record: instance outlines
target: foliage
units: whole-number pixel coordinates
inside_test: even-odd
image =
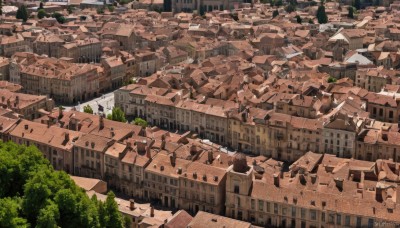
[[[40,9],[37,14],[37,16],[40,20],[41,19],[47,16],[47,14],[44,9]]]
[[[329,83],[334,83],[338,80],[337,79],[331,76],[330,76],[327,81]]]
[[[124,221],[118,211],[118,207],[114,199],[114,195],[110,193],[104,204],[98,201],[95,197],[90,199],[83,190],[77,186],[66,172],[55,171],[39,150],[33,146],[28,147],[15,144],[11,142],[4,143],[0,141],[0,184],[0,227],[36,227],[41,228],[72,227],[92,227],[96,228],[103,227],[124,227]],[[105,211],[101,216],[107,216],[103,223],[101,223],[100,215],[101,210]]]
[[[279,7],[283,5],[283,1],[281,0],[275,0],[274,2],[276,7]]]
[[[318,7],[316,18],[317,17],[319,25],[320,24],[324,24],[328,22],[328,18],[325,11],[325,7],[322,2],[322,4]]]
[[[350,18],[354,18],[354,8],[351,6],[349,6],[348,9],[348,17]]]
[[[2,10],[3,2],[4,1],[0,0],[0,15],[4,14],[3,13]]]
[[[308,22],[310,24],[314,24],[314,21],[310,18]]]
[[[72,14],[75,9],[72,5],[69,5],[67,8],[68,14]]]
[[[56,12],[52,14],[52,17],[56,19],[58,23],[62,24],[65,23],[66,19],[65,18],[61,13],[57,12]]]
[[[115,9],[113,5],[109,5],[108,8],[109,12],[114,12],[114,8]]]
[[[129,3],[132,1],[130,0],[120,0],[119,3],[120,5],[124,5]]]
[[[97,14],[104,14],[104,9],[102,8],[97,8]]]
[[[296,15],[296,19],[297,23],[302,24],[302,18],[298,15]]]
[[[83,107],[83,111],[86,113],[93,114],[93,110],[91,106],[89,105],[87,105]]]
[[[28,227],[28,225],[26,219],[19,217],[20,209],[20,200],[18,200],[18,198],[14,199],[10,198],[6,197],[8,198],[4,198],[0,199],[0,221],[1,227]]]
[[[278,16],[279,14],[278,10],[274,10],[276,11],[273,11],[273,13],[272,17],[274,18]]]
[[[115,107],[112,109],[112,113],[107,115],[107,119],[120,122],[126,122],[125,114],[119,107]]]
[[[21,19],[25,22],[27,21],[29,16],[28,17],[28,13],[25,5],[21,5],[18,9],[16,13],[16,19]]]
[[[358,11],[361,7],[361,1],[359,0],[354,0],[353,5]]]
[[[38,10],[39,9],[40,11],[40,9],[44,9],[43,2],[40,2]]]
[[[290,4],[286,6],[285,9],[286,12],[291,13],[295,11],[296,11],[296,9],[294,5]]]
[[[141,118],[135,118],[133,122],[135,125],[140,125],[138,126],[146,127],[148,126],[148,122]]]

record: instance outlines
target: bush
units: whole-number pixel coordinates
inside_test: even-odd
[[[133,122],[136,126],[137,125],[144,127],[147,127],[148,125],[147,121],[144,120],[140,118],[135,118]]]
[[[40,9],[37,14],[37,16],[40,20],[41,19],[47,16],[47,14],[44,9]]]
[[[331,76],[330,76],[327,81],[329,83],[334,83],[338,80],[337,79]]]

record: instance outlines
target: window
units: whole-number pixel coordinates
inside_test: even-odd
[[[356,223],[356,227],[361,227],[361,220],[362,222],[361,217],[357,217]]]
[[[304,219],[306,218],[306,209],[302,208],[301,211],[301,218]]]
[[[324,222],[325,222],[325,212],[322,212],[321,217],[321,221]]]
[[[393,111],[389,111],[389,118],[393,118]]]
[[[282,215],[286,215],[287,213],[287,209],[288,208],[284,207],[282,209]]]
[[[374,219],[368,219],[368,228],[373,228],[374,226]]]
[[[296,216],[296,208],[294,207],[292,207],[292,217],[295,218]]]
[[[237,206],[240,207],[240,199],[241,198],[237,197]]]
[[[240,191],[239,185],[235,183],[234,188],[234,193],[239,193]]]
[[[332,223],[333,225],[334,221],[334,214],[330,213],[328,219],[328,223]]]
[[[266,212],[270,212],[270,203],[268,201],[267,203],[266,207],[267,206],[266,210],[268,211]]]
[[[251,199],[251,209],[254,210],[255,208],[255,200],[253,199]]]
[[[263,211],[264,203],[264,201],[260,200],[258,202],[258,206],[260,211]]]
[[[276,203],[274,203],[274,214],[278,214],[278,204]]]
[[[316,220],[316,211],[314,210],[310,210],[310,219],[312,220]]]
[[[342,218],[340,214],[337,214],[336,220],[336,224],[339,225],[341,225],[341,220]]]

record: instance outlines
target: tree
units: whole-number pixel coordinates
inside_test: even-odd
[[[298,15],[296,15],[296,19],[297,23],[302,24],[302,18]]]
[[[65,18],[61,13],[57,12],[56,12],[52,14],[52,17],[56,19],[58,23],[62,24],[65,23],[66,19]]]
[[[0,199],[0,221],[1,227],[28,227],[28,225],[26,219],[19,217],[20,207],[19,203],[20,199],[18,198],[13,199],[6,197],[8,198],[4,198]]]
[[[330,76],[327,81],[329,83],[334,83],[338,80],[337,79],[331,76]]]
[[[283,5],[283,1],[281,0],[276,0],[275,2],[275,6],[278,7],[282,6]]]
[[[126,122],[126,120],[124,112],[118,107],[114,107],[111,114],[107,115],[107,119],[109,119],[115,121],[122,122]]]
[[[83,111],[86,113],[93,114],[93,110],[91,106],[89,104],[83,107]]]
[[[139,118],[135,118],[133,122],[134,122],[135,125],[138,125],[143,127],[147,127],[148,125],[147,121],[143,120],[145,119]]]
[[[60,217],[60,212],[57,206],[54,202],[50,201],[48,201],[46,206],[39,211],[39,215],[37,221],[37,228],[57,228],[57,221]]]
[[[47,14],[44,9],[40,9],[37,14],[37,16],[39,19],[43,19],[42,18],[46,17]]]
[[[295,11],[296,9],[294,5],[290,4],[286,6],[285,9],[286,12],[291,13]]]
[[[25,5],[21,5],[18,9],[16,13],[16,18],[18,19],[22,19],[25,23],[28,19],[28,13]]]
[[[97,14],[104,14],[104,9],[102,8],[97,8]]]
[[[41,1],[38,9],[41,10],[39,9],[44,9],[43,2]]]
[[[0,0],[0,15],[2,15],[2,8],[3,4],[1,3],[4,1]]]
[[[278,16],[279,14],[278,10],[274,10],[276,11],[273,11],[273,13],[272,17],[274,18]]]
[[[308,21],[309,24],[314,24],[314,21],[310,18]]]
[[[348,17],[350,18],[354,18],[354,8],[351,6],[349,6],[348,9]]]
[[[318,8],[316,17],[317,17],[319,25],[320,24],[324,24],[328,22],[328,18],[325,11],[325,6],[324,8],[323,1],[320,6]]]
[[[109,5],[108,8],[109,12],[113,12],[114,10],[114,6],[113,5]]]
[[[361,1],[359,0],[354,0],[353,5],[358,11],[361,7]]]
[[[104,224],[102,224],[102,227],[115,228],[119,228],[124,226],[124,221],[122,216],[119,212],[118,209],[118,205],[115,200],[115,194],[111,191],[109,192],[108,192],[106,200],[103,206],[104,208],[105,215]]]
[[[68,14],[72,14],[75,9],[72,5],[69,5],[67,8]]]

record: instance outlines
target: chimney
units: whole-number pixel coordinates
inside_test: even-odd
[[[15,104],[16,103],[18,106],[19,102],[19,96],[16,96]]]
[[[197,149],[196,145],[192,144],[191,145],[190,150],[190,154],[193,155],[195,155],[197,153]]]
[[[70,137],[69,132],[66,132],[65,135],[65,141],[68,142],[70,138],[69,135]]]
[[[103,129],[104,127],[104,119],[103,115],[99,115],[99,125],[100,129]]]
[[[273,174],[274,181],[274,185],[277,187],[279,187],[279,181],[280,183],[279,176],[278,174]]]
[[[26,129],[24,130],[28,130],[28,126],[29,128],[28,124],[25,124],[24,128]]]
[[[154,217],[154,207],[151,206],[150,209],[150,216],[153,217]]]
[[[142,141],[137,141],[136,144],[138,153],[140,154],[144,154],[146,153],[146,149],[147,141],[145,140],[140,140]]]
[[[61,106],[59,106],[59,118],[60,120],[63,116],[63,107]]]
[[[173,165],[173,168],[176,164],[176,155],[174,151],[172,154],[173,155],[168,156],[170,157],[170,162],[172,167]]]
[[[316,174],[310,174],[310,176],[312,184],[314,184],[316,182],[317,176]]]
[[[132,149],[132,143],[129,141],[127,141],[127,149]]]
[[[342,178],[335,178],[334,180],[336,184],[336,186],[340,192],[341,191],[343,190],[343,183],[344,179]]]
[[[155,141],[156,140],[152,139],[149,145],[147,145],[145,149],[146,149],[146,155],[150,160],[151,158],[151,149],[155,142]]]
[[[164,150],[165,150],[166,139],[165,135],[162,135],[161,140],[161,149]]]
[[[132,212],[135,208],[135,203],[134,199],[130,199],[129,202],[130,200],[130,209]]]
[[[213,161],[213,151],[209,150],[211,151],[208,151],[208,161],[210,165]]]

